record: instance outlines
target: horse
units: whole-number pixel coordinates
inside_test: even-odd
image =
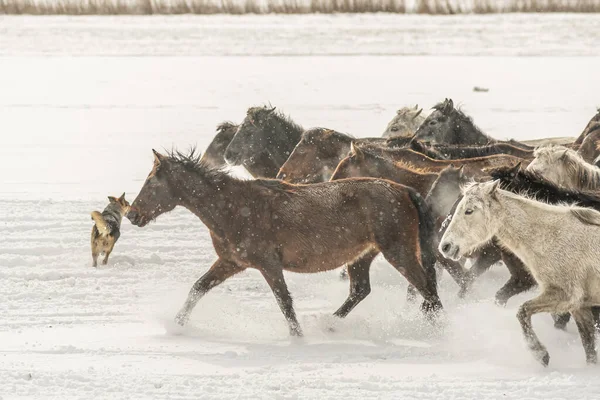
[[[209,230],[218,259],[194,285],[176,319],[181,326],[186,324],[194,307],[204,294],[230,277],[248,268],[258,269],[268,283],[287,322],[291,336],[302,336],[302,331],[294,311],[292,298],[285,281],[283,271],[310,273],[331,270],[347,263],[350,280],[350,295],[334,315],[343,318],[370,293],[369,270],[372,261],[380,252],[424,297],[421,309],[429,318],[434,318],[442,309],[436,286],[435,258],[436,234],[432,217],[423,199],[414,189],[388,181],[368,178],[343,180],[309,185],[295,185],[270,179],[240,180],[200,162],[193,149],[189,154],[173,152],[165,156],[153,150],[154,162],[153,167],[126,217],[135,225],[141,228],[162,214],[181,206],[198,216]]]
[[[537,297],[522,304],[517,314],[526,341],[535,358],[544,366],[548,365],[550,358],[548,351],[538,338],[531,324],[532,315],[542,312],[561,313],[570,312],[577,324],[588,364],[597,362],[594,333],[594,321],[591,307],[600,306],[600,265],[597,259],[600,240],[600,212],[591,209],[569,205],[550,205],[500,189],[497,181],[483,183],[474,183],[468,186],[439,245],[440,252],[447,258],[456,259],[467,254],[496,237],[502,245],[522,260],[542,291]]]
[[[574,142],[575,145],[581,145],[589,133],[593,130],[592,128],[596,123],[600,123],[600,108],[598,108],[596,113],[590,120],[582,132],[577,138]]]
[[[240,125],[225,152],[225,160],[232,165],[243,165],[263,154],[263,177],[274,178],[298,142],[304,129],[282,113],[278,111],[273,107],[264,106],[248,108],[246,116]]]
[[[300,140],[287,160],[281,167],[276,177],[291,183],[310,183],[323,182],[329,180],[340,161],[347,155],[353,142],[359,145],[370,144],[379,147],[394,147],[408,144],[410,138],[403,137],[383,138],[367,138],[357,139],[347,134],[324,128],[313,128],[304,132]]]
[[[419,127],[415,134],[415,139],[426,142],[431,142],[440,144],[457,145],[486,145],[498,143],[504,143],[527,150],[532,150],[532,147],[514,140],[504,141],[500,141],[493,138],[483,132],[476,126],[471,118],[455,107],[452,99],[445,99],[444,101],[435,105],[432,109],[434,110]]]
[[[227,164],[224,155],[227,147],[237,131],[239,125],[229,122],[223,122],[217,126],[217,133],[202,156],[202,161],[210,165],[214,168],[224,168]],[[261,152],[253,157],[244,161],[242,165],[254,178],[272,178],[273,174],[272,163],[269,154],[265,152]]]
[[[222,168],[227,165],[224,156],[227,147],[237,131],[239,125],[226,121],[218,125],[216,134],[202,156],[201,161],[215,168]]]
[[[342,179],[362,177],[369,177],[385,179],[411,187],[424,197],[433,183],[438,178],[438,174],[426,170],[418,169],[414,169],[409,165],[399,162],[394,162],[389,160],[367,152],[363,152],[359,147],[352,144],[351,151],[349,155],[341,161],[331,178],[331,181]],[[438,257],[438,262],[445,268],[463,291],[465,270],[461,264],[452,262],[441,257]],[[409,288],[408,299],[414,298],[413,288]],[[439,215],[434,213],[433,216],[439,220]],[[454,168],[455,167],[451,166],[446,169]],[[343,271],[342,277],[346,277]],[[430,203],[429,207],[434,207]]]
[[[330,179],[335,180],[357,177],[372,177],[376,178],[387,179],[413,188],[425,198],[431,186],[438,176],[438,173],[425,169],[415,167],[407,163],[400,161],[393,161],[367,151],[363,151],[359,145],[352,143],[348,156],[341,160]]]
[[[413,140],[408,147],[409,148],[427,155],[431,158],[438,159],[452,159],[471,158],[502,154],[506,154],[525,159],[533,159],[533,150],[527,150],[505,143],[498,143],[481,146],[450,145],[438,144],[428,145],[424,142]]]
[[[527,167],[528,170],[537,172],[546,179],[556,184],[569,189],[577,189],[595,191],[600,189],[600,168],[588,163],[578,154],[574,150],[561,146],[545,146],[536,149],[534,153],[535,157]]]
[[[587,162],[591,164],[595,164],[597,159],[600,155],[600,122],[595,122],[590,125],[589,132],[576,152]]]
[[[363,149],[386,158],[396,161],[402,161],[410,164],[417,168],[429,169],[434,172],[438,172],[450,165],[459,166],[464,166],[465,174],[475,177],[487,175],[481,171],[486,168],[490,168],[516,164],[524,160],[510,155],[501,154],[484,157],[469,158],[450,160],[438,160],[430,158],[423,154],[407,148],[397,148],[391,149],[367,145],[362,147]]]
[[[425,119],[425,117],[421,115],[423,108],[419,109],[418,104],[414,108],[406,107],[399,109],[394,117],[388,124],[381,137],[412,137],[416,131]]]

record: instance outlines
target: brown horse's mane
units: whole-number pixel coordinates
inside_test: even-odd
[[[427,174],[435,173],[436,172],[428,168],[420,167],[416,166],[413,164],[409,162],[404,161],[400,160],[402,161],[395,161],[394,164],[398,167],[411,170],[411,171],[422,175]]]
[[[205,161],[201,159],[201,154],[194,145],[187,153],[174,149],[167,151],[168,160],[181,166],[188,171],[198,175],[214,183],[221,183],[227,180],[232,180],[244,184],[256,184],[273,190],[277,190],[287,192],[293,191],[296,185],[287,183],[276,179],[267,179],[245,180],[239,179],[232,176],[227,173],[225,168],[215,168]]]
[[[394,161],[387,158],[381,154],[378,153],[377,150],[381,150],[383,149],[368,147],[362,147],[361,145],[360,149],[364,152],[363,153],[372,158],[378,159],[393,163],[396,167],[408,169],[415,173],[424,174],[435,173],[430,169],[426,168],[418,167],[408,162],[402,160]]]

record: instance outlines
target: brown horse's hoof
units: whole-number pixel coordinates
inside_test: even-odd
[[[441,301],[438,299],[432,302],[428,301],[424,301],[421,306],[421,309],[425,316],[427,320],[428,320],[432,323],[436,324],[438,322],[439,318],[443,313],[443,307]]]

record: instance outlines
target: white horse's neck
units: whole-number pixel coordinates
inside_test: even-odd
[[[536,268],[536,254],[548,245],[542,232],[551,232],[556,229],[556,218],[569,212],[568,207],[553,206],[538,202],[507,192],[499,190],[497,194],[499,202],[493,202],[490,210],[493,215],[497,216],[499,229],[495,236],[501,243],[518,257],[532,270]]]

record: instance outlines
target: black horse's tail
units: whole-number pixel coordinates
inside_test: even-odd
[[[437,258],[437,253],[438,237],[434,218],[429,206],[418,192],[411,188],[409,188],[409,195],[418,212],[419,224],[419,240],[421,256],[421,262],[424,269],[434,288],[437,284],[435,265]]]

